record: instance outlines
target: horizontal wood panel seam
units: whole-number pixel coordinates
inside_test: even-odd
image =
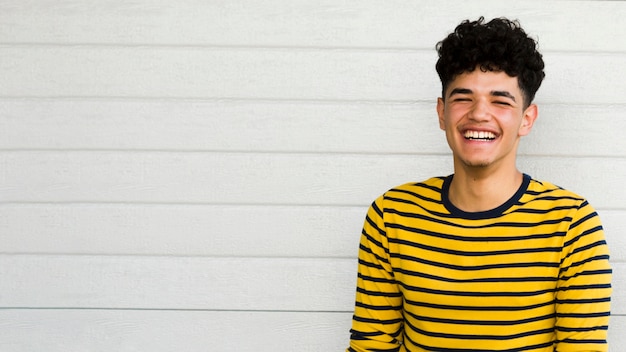
[[[241,51],[313,51],[370,52],[374,53],[431,52],[436,53],[434,43],[432,48],[422,47],[398,46],[368,46],[330,45],[326,46],[312,45],[308,46],[300,45],[232,45],[205,43],[189,44],[163,43],[137,42],[138,43],[82,42],[20,42],[0,41],[0,48],[12,47],[37,48],[45,47],[60,48],[134,48],[141,49],[150,48],[174,50],[179,49],[226,50]],[[579,54],[618,55],[626,55],[626,51],[622,50],[596,50],[592,49],[586,50],[575,49],[567,50],[563,49],[555,50],[546,49],[541,51],[544,54],[568,54],[575,55]]]

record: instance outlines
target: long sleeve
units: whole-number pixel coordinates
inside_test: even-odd
[[[556,350],[560,352],[603,352],[609,349],[606,341],[610,311],[611,279],[611,271],[608,251],[599,217],[589,203],[583,202],[572,220],[570,228],[566,236],[562,256],[559,282],[556,297],[556,308],[557,318],[556,322],[557,342]]]
[[[388,244],[382,209],[383,198],[381,197],[374,202],[369,209],[364,224],[360,242],[358,261],[358,271],[356,300],[351,332],[349,352],[378,351],[399,351],[401,344],[403,324],[402,307],[402,296],[392,270],[389,260]]]

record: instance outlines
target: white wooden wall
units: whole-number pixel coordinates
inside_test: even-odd
[[[0,351],[339,351],[347,346],[354,292],[357,245],[366,208],[375,197],[396,184],[451,173],[450,154],[436,120],[435,100],[441,90],[434,69],[434,45],[464,18],[507,16],[520,19],[524,28],[538,38],[547,63],[547,78],[537,97],[541,116],[532,135],[523,140],[520,168],[537,178],[547,179],[586,196],[602,215],[611,249],[614,272],[614,294],[610,338],[613,352],[621,351],[626,343],[626,131],[626,3],[618,1],[459,1],[215,0],[102,0],[0,0]]]

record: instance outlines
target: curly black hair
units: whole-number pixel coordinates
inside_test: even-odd
[[[436,64],[436,69],[442,84],[442,96],[445,100],[445,92],[449,84],[460,74],[473,71],[478,68],[485,72],[490,71],[503,71],[511,77],[517,77],[520,89],[524,95],[524,107],[530,105],[545,76],[542,56],[537,50],[537,42],[528,36],[517,21],[512,21],[505,18],[496,18],[487,23],[481,17],[476,21],[465,20],[457,26],[454,31],[436,45],[439,58]]]

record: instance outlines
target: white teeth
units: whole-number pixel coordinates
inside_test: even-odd
[[[491,132],[483,131],[469,131],[469,130],[465,132],[464,137],[468,139],[474,139],[491,140],[496,138],[495,134]]]

